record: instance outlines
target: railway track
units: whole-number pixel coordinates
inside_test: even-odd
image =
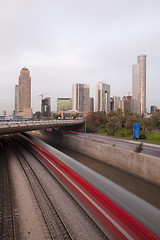
[[[15,217],[13,208],[12,191],[12,186],[10,180],[8,166],[7,160],[4,154],[3,149],[3,143],[0,143],[0,240],[16,240],[17,238],[18,233],[17,233]]]
[[[30,186],[32,190],[38,205],[47,227],[51,239],[58,240],[72,240],[72,238],[63,221],[59,215],[56,209],[52,203],[45,190],[34,171],[23,154],[14,147],[14,144],[12,139],[8,137],[7,140],[9,145],[10,144],[11,145],[21,165],[28,180]],[[15,138],[14,141],[15,143]]]

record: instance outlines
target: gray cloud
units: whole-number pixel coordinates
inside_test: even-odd
[[[97,0],[93,1],[89,0],[62,0],[58,1],[54,0],[16,0],[12,1],[0,0],[0,79],[1,83],[0,94],[0,113],[5,109],[9,112],[14,109],[14,86],[18,81],[19,72],[23,66],[28,67],[31,72],[32,80],[32,106],[34,111],[40,110],[40,99],[38,95],[43,92],[52,97],[52,109],[56,111],[56,97],[71,97],[72,89],[72,84],[76,82],[82,82],[90,84],[91,88],[91,95],[94,96],[95,92],[95,86],[98,81],[107,81],[111,86],[111,94],[121,96],[132,90],[132,66],[137,60],[137,56],[144,53],[147,54],[147,106],[156,105],[160,108],[159,94],[160,86],[159,82],[160,74],[159,61],[160,63],[160,50],[159,46],[160,38],[160,29],[159,31],[160,17],[159,13],[160,5],[160,0],[120,0],[122,1]]]

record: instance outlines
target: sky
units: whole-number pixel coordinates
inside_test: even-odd
[[[11,114],[14,109],[14,98],[15,84],[17,84],[21,68],[26,67],[30,70],[32,86],[32,106],[33,112],[40,110],[41,98],[39,95],[43,94],[45,98],[51,96],[52,111],[56,111],[57,97],[72,97],[72,83],[85,83],[90,85],[90,93],[91,97],[95,97],[95,89],[96,83],[104,81],[111,86],[111,96],[122,96],[127,95],[132,92],[132,65],[137,63],[137,56],[141,54],[147,54],[147,76],[146,80],[147,88],[147,108],[150,112],[150,106],[155,105],[160,108],[160,0],[43,0],[0,0],[0,114],[3,114],[3,110],[7,110],[7,114]]]

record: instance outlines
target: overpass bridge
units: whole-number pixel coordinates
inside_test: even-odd
[[[14,121],[10,120],[12,121],[4,121],[0,122],[0,135],[15,133],[19,133],[28,131],[32,131],[36,130],[52,128],[60,127],[64,127],[78,125],[83,124],[84,120],[28,120]]]

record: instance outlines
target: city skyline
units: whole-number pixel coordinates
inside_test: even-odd
[[[96,1],[76,1],[70,0],[66,3],[64,0],[58,1],[32,1],[16,0],[10,3],[10,9],[6,1],[2,1],[0,12],[0,17],[2,24],[0,26],[1,35],[0,56],[0,79],[1,83],[0,102],[0,114],[3,114],[3,110],[7,110],[8,115],[14,110],[14,87],[17,82],[20,69],[25,66],[31,71],[32,83],[32,104],[33,112],[37,111],[41,109],[41,100],[39,96],[42,92],[45,97],[50,96],[52,100],[52,111],[56,110],[57,97],[72,97],[72,84],[79,82],[90,85],[91,96],[95,98],[95,87],[97,82],[105,82],[111,86],[111,96],[127,96],[128,92],[132,92],[132,66],[135,61],[136,56],[143,54],[147,54],[147,110],[150,111],[150,106],[154,105],[160,108],[159,91],[160,67],[159,69],[160,55],[160,50],[159,46],[160,38],[160,32],[159,28],[160,18],[159,12],[160,2],[156,0],[151,1],[149,0],[133,1],[121,0],[120,2],[104,0]]]

